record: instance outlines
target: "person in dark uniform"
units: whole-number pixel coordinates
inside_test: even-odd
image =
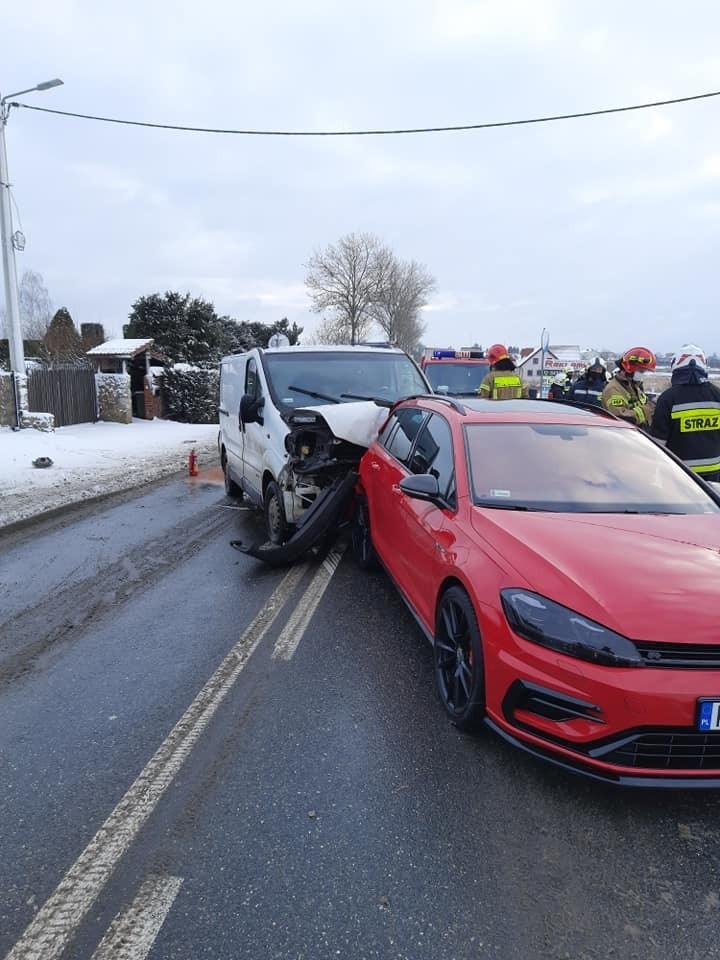
[[[605,362],[600,357],[596,357],[586,369],[581,377],[570,386],[567,397],[568,400],[586,403],[601,406],[601,397],[607,382],[607,374]]]
[[[685,344],[673,357],[671,368],[671,386],[659,396],[651,423],[651,434],[666,443],[668,449],[681,459],[705,480],[720,481],[720,389],[708,379],[706,358],[702,349],[695,344]]]
[[[568,396],[569,386],[569,382],[566,374],[563,372],[562,374],[558,374],[553,380],[548,390],[548,399],[555,400],[565,400]]]

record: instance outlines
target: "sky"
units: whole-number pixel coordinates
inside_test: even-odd
[[[348,232],[376,233],[399,257],[424,262],[438,282],[424,315],[426,345],[537,344],[544,327],[552,342],[618,350],[641,344],[666,352],[691,339],[709,351],[720,350],[717,254],[720,246],[720,98],[632,113],[493,130],[376,138],[281,138],[217,136],[117,126],[14,109],[6,129],[10,177],[27,248],[17,255],[17,269],[41,272],[55,306],[67,306],[76,322],[99,322],[117,336],[138,296],[173,289],[212,299],[218,312],[240,320],[272,322],[286,315],[311,333],[320,318],[312,313],[304,282],[308,257]],[[2,94],[59,76],[65,86],[24,97],[25,102],[58,109],[163,123],[253,129],[346,129],[465,124],[581,111],[720,90],[720,4],[711,0],[401,0],[355,4],[317,0],[261,4],[238,0],[126,0],[121,4],[82,0],[26,0],[3,12]]]

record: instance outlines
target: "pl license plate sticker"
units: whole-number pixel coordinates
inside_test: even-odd
[[[720,700],[705,700],[699,702],[699,710],[698,729],[701,731],[720,731]]]

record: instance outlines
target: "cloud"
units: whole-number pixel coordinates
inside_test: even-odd
[[[168,201],[164,192],[122,170],[109,165],[87,162],[80,162],[69,165],[69,171],[84,189],[93,189],[104,195],[105,199],[111,202],[123,203],[140,201],[159,207]]]
[[[437,45],[471,46],[481,42],[520,42],[533,45],[547,44],[556,37],[558,28],[556,4],[552,2],[541,3],[536,0],[440,0],[430,6],[430,34]]]
[[[614,181],[596,184],[573,190],[572,197],[581,204],[597,204],[609,201],[648,200],[687,193],[700,188],[720,178],[720,154],[706,157],[704,161],[693,169],[662,175],[637,176],[632,178],[619,178]]]

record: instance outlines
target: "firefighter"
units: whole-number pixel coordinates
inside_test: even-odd
[[[515,363],[511,359],[505,346],[501,344],[494,344],[487,350],[487,358],[490,364],[491,370],[483,379],[477,391],[481,398],[496,400],[504,400],[524,398],[528,395],[520,377],[516,371]]]
[[[581,377],[570,386],[567,399],[574,401],[600,406],[602,394],[607,382],[607,375],[605,362],[600,357],[596,357],[586,369]]]
[[[563,372],[562,374],[558,374],[552,381],[548,390],[548,399],[557,400],[562,400],[567,397],[569,389],[569,383],[566,374]]]
[[[669,449],[705,480],[720,481],[720,389],[708,379],[706,358],[702,349],[694,344],[686,344],[674,355],[671,366],[671,386],[660,395],[652,420],[651,434],[665,442]]]
[[[644,347],[636,347],[626,351],[618,361],[618,368],[603,390],[601,397],[601,405],[611,413],[634,424],[644,430],[649,431],[655,403],[647,397],[643,390],[642,379],[645,373],[656,369],[656,360],[652,351]]]

